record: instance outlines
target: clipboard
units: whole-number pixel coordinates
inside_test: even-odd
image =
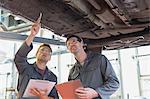
[[[30,94],[30,89],[33,88],[37,88],[43,90],[45,90],[46,88],[47,92],[47,96],[49,94],[56,83],[57,82],[51,82],[46,80],[42,80],[30,79],[27,86],[25,91],[23,95],[23,97],[34,97],[35,95],[34,96],[31,92]]]
[[[59,93],[61,95],[62,99],[80,99],[76,96],[75,91],[76,89],[83,86],[82,85],[82,84],[80,80],[74,80],[70,81],[63,83],[55,85],[56,89]]]

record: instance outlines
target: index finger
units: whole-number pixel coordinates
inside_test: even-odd
[[[41,22],[42,14],[41,12],[40,15],[38,19],[37,18],[37,23],[40,23]]]

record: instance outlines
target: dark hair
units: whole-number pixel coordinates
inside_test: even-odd
[[[37,53],[41,47],[45,46],[49,48],[51,53],[52,51],[52,50],[49,44],[46,44],[44,43],[40,45],[36,53],[37,55]]]
[[[81,42],[82,41],[83,41],[79,36],[75,35],[70,35],[67,37],[66,44],[68,40],[73,37],[77,38],[77,41]]]

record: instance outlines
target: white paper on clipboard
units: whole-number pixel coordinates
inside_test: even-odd
[[[31,88],[37,88],[42,90],[46,90],[45,89],[49,91],[47,91],[47,95],[48,95],[54,86],[56,82],[46,81],[48,80],[42,80],[30,79],[30,81],[29,81],[25,91],[23,95],[23,97],[31,97],[36,96],[30,93]]]

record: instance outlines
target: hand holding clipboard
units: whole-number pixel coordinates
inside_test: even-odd
[[[63,99],[79,99],[75,93],[75,90],[80,87],[84,87],[83,86],[80,80],[74,80],[66,82],[59,84],[55,85],[55,86],[57,90],[60,94],[62,98]]]

